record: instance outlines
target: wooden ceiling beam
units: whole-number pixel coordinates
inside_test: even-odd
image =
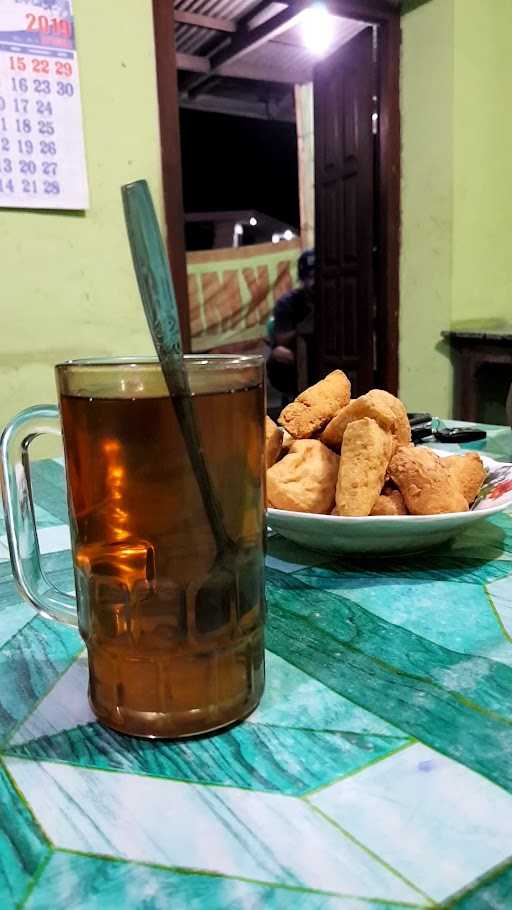
[[[209,74],[211,70],[210,64],[208,58],[198,55],[176,52],[176,63],[178,70],[205,74]]]
[[[193,99],[180,99],[180,108],[208,112],[212,112],[272,121],[295,122],[295,116],[292,95],[282,101],[272,98],[265,102],[223,97],[222,95],[208,94],[202,95],[200,94]]]
[[[177,9],[174,16],[176,23],[194,26],[214,31],[232,33],[236,32],[237,28],[237,23],[233,20],[193,13]]]
[[[391,12],[397,12],[397,0],[327,0],[327,6],[332,14],[345,18],[358,20],[370,24],[376,24],[383,23],[387,21]]]
[[[228,47],[222,49],[211,58],[212,70],[225,63],[232,63],[248,53],[271,40],[297,23],[306,9],[310,7],[312,0],[297,0],[292,5],[274,15],[263,23],[251,29],[244,29],[235,33]]]
[[[202,74],[209,77],[219,77],[250,80],[266,82],[282,83],[291,85],[308,81],[311,77],[311,68],[278,69],[273,67],[257,65],[249,65],[239,62],[222,64],[213,71],[207,58],[196,55],[176,53],[176,62],[179,70]]]
[[[292,0],[259,0],[259,2],[247,13],[237,19],[237,26],[239,31],[249,28],[251,23],[271,6],[273,2],[279,2],[284,6],[288,6]]]
[[[292,85],[309,81],[311,79],[312,67],[303,68],[299,67],[280,69],[270,66],[255,65],[242,62],[230,62],[220,66],[215,69],[216,76],[244,79],[266,82],[282,83]]]

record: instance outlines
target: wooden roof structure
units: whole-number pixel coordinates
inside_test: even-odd
[[[312,0],[296,0],[292,2],[269,0],[174,0],[176,61],[178,76],[179,102],[181,107],[271,119],[294,120],[293,85],[311,80],[316,58],[304,45],[301,22],[305,10],[312,5]],[[367,22],[345,13],[352,13],[350,0],[327,0],[326,5],[333,15],[330,53],[341,46],[366,26]],[[398,0],[381,0],[383,7],[397,6]],[[365,4],[358,2],[358,14]]]

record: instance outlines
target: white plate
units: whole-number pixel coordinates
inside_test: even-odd
[[[276,532],[298,544],[319,551],[342,554],[378,555],[407,554],[414,553],[434,547],[448,540],[468,527],[512,506],[512,464],[499,463],[484,455],[480,455],[488,473],[476,504],[469,512],[454,513],[426,516],[400,516],[344,517],[328,515],[320,515],[273,509],[267,509],[268,525]],[[454,453],[437,449],[437,453],[442,457]]]

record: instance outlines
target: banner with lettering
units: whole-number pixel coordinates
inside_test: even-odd
[[[187,257],[188,284],[192,342],[192,351],[206,351],[231,344],[256,340],[264,336],[266,323],[278,298],[297,283],[297,260],[300,253],[300,242],[298,238],[288,242],[259,244],[251,246],[189,253]]]

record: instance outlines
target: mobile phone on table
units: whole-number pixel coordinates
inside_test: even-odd
[[[482,430],[477,427],[446,427],[442,421],[426,412],[408,414],[411,430],[412,442],[418,443],[430,437],[441,443],[461,443],[482,440],[486,438],[486,431]]]

